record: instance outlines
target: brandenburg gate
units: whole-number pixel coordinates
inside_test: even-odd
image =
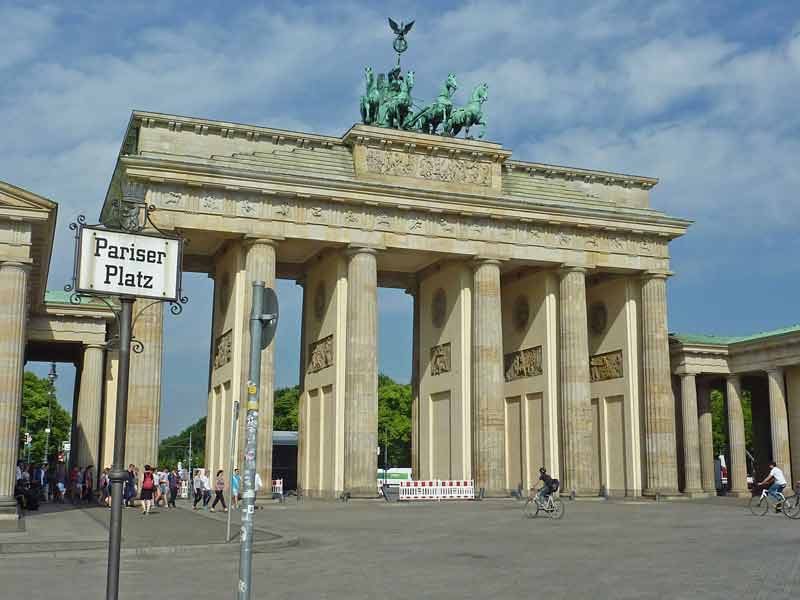
[[[689,223],[652,209],[648,195],[657,179],[515,160],[501,144],[380,123],[381,112],[336,137],[139,111],[132,115],[106,199],[104,220],[112,219],[111,200],[123,196],[155,207],[151,217],[159,228],[186,236],[184,271],[207,273],[214,283],[206,457],[209,469],[227,468],[233,401],[245,399],[251,280],[294,279],[303,289],[298,480],[306,494],[376,496],[378,286],[401,288],[413,297],[412,465],[415,478],[473,479],[492,496],[535,483],[540,465],[561,478],[565,491],[578,495],[678,493],[675,411],[667,334],[666,281],[670,274],[668,242],[684,233]],[[263,356],[258,464],[263,480],[270,480],[274,362],[272,347]],[[139,333],[161,352],[161,319],[151,319],[149,331]],[[242,422],[234,445],[241,458],[244,432]],[[155,415],[160,398],[157,388],[150,397]],[[393,69],[395,83],[404,76]]]

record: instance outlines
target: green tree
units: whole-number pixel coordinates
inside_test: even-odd
[[[32,462],[41,462],[44,458],[47,435],[45,430],[48,424],[48,405],[50,413],[49,460],[56,456],[63,442],[69,440],[71,425],[71,416],[56,400],[54,387],[47,378],[39,378],[34,373],[25,371],[23,380],[22,409],[20,424],[19,445],[20,450],[19,457],[21,461],[27,459],[28,453],[25,447],[25,439],[26,425],[33,438],[30,450],[30,457]]]
[[[729,448],[727,422],[727,410],[724,396],[721,390],[711,390],[712,431],[713,435],[714,452],[715,456],[722,454],[728,454]],[[749,390],[743,390],[741,396],[741,401],[744,424],[745,436],[745,445],[748,451],[753,453],[752,414],[752,399]]]
[[[297,385],[292,387],[275,390],[274,395],[274,419],[273,426],[274,430],[283,431],[298,431],[299,391],[299,386]]]
[[[171,467],[176,465],[180,460],[187,468],[189,459],[189,438],[191,433],[192,466],[203,465],[205,461],[204,452],[205,452],[206,418],[205,416],[176,435],[165,438],[159,444],[159,465]]]
[[[411,402],[411,385],[397,383],[384,374],[380,374],[378,384],[379,418],[378,429],[379,443],[383,446],[388,443],[389,464],[393,466],[410,466]],[[159,465],[174,465],[180,460],[186,462],[187,458],[189,431],[192,431],[193,464],[199,465],[204,463],[206,416],[180,433],[162,440],[159,449]],[[299,385],[274,390],[274,412],[273,429],[283,431],[297,431],[299,422]],[[383,461],[382,453],[379,462]]]
[[[383,446],[388,445],[388,460],[390,466],[410,466],[411,462],[411,386],[407,384],[399,384],[386,375],[380,373],[378,384],[378,398],[379,408],[378,429],[379,443]],[[383,451],[379,459],[379,465],[383,463]]]

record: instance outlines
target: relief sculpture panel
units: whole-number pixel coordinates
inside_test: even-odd
[[[333,365],[333,334],[314,342],[309,345],[309,357],[307,369],[307,373],[313,373],[329,367]]]
[[[381,175],[388,175],[419,178],[434,181],[469,184],[491,187],[491,165],[486,162],[445,157],[441,157],[382,150],[370,148],[366,152],[366,167],[369,172]]]
[[[451,344],[449,342],[434,346],[430,349],[430,367],[431,375],[434,376],[441,374],[446,373],[451,371]]]
[[[602,354],[595,355],[590,357],[590,378],[591,382],[599,382],[623,377],[623,363],[622,350],[618,350]]]
[[[541,375],[543,373],[542,364],[542,345],[524,349],[504,355],[504,365],[505,381],[510,382],[519,379]]]
[[[214,369],[217,369],[229,363],[232,358],[232,330],[228,330],[216,338],[214,348],[214,362],[213,360]]]

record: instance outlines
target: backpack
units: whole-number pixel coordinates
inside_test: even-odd
[[[154,490],[154,480],[152,472],[145,472],[143,478],[142,486],[142,490]]]
[[[560,481],[557,479],[552,479],[550,485],[550,489],[551,493],[555,493],[559,489],[560,485]]]

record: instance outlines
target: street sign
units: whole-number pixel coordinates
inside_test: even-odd
[[[67,452],[70,451],[71,447],[71,444],[68,442],[63,442],[63,451]]]
[[[262,319],[265,321],[263,326],[261,340],[261,346],[262,350],[268,346],[274,337],[277,327],[279,313],[278,298],[273,288],[263,288]],[[268,320],[267,317],[273,317]]]
[[[180,284],[180,272],[182,253],[182,240],[175,238],[112,231],[101,228],[83,226],[80,231],[76,284],[76,292],[131,296],[172,301],[178,300]]]

